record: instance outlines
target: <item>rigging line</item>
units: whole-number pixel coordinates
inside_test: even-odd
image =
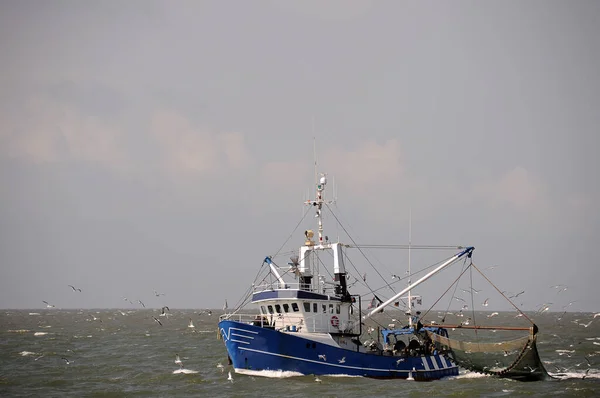
[[[383,277],[372,263],[361,250],[356,243],[344,225],[341,221],[342,215],[338,216],[329,205],[330,204],[326,203],[325,204],[336,221],[336,227],[341,227],[342,229],[354,244],[354,246],[346,245],[346,247],[355,248],[359,250],[363,256],[371,266],[379,275],[384,282],[385,280]],[[372,255],[382,267],[386,267],[387,271],[391,273],[389,269],[381,261],[378,257],[373,254]],[[364,285],[370,290],[372,290],[369,285],[365,281]],[[388,287],[395,293],[396,293],[395,289],[388,284]],[[337,202],[333,202],[333,206],[338,210]],[[352,227],[348,222],[349,229],[352,229]],[[357,272],[359,271],[354,267]],[[339,233],[338,235],[338,241],[339,239]]]
[[[407,249],[410,247],[407,245],[383,244],[356,244],[350,247],[359,249],[360,248],[371,248],[392,249]],[[426,245],[422,245],[412,246],[411,244],[410,249],[424,249],[431,250],[435,249],[442,250],[461,250],[466,247],[458,245],[456,246],[448,246]]]
[[[466,271],[468,268],[463,268],[463,269],[459,275],[450,285],[440,296],[430,307],[419,319],[423,319],[433,308],[446,294],[454,285],[458,286],[458,282],[462,276]],[[452,302],[452,297],[444,315],[442,319],[442,323],[444,323],[445,319]],[[466,257],[464,261],[466,264]],[[456,288],[455,286],[455,290],[456,292]],[[464,263],[463,266],[464,267]]]
[[[490,281],[481,270],[478,269],[476,265],[474,263],[470,264],[489,282],[500,294],[503,297],[516,309],[518,313],[522,314],[533,326],[534,322],[523,312],[505,295],[499,290],[499,288]]]
[[[251,295],[252,289],[253,291],[254,284],[247,289],[246,293],[243,294],[247,297],[243,297],[245,298],[239,300],[236,304],[235,309],[232,314],[234,314],[245,305],[247,300]],[[263,266],[264,266],[264,261],[263,261],[254,279],[255,283],[260,274]]]
[[[420,270],[409,275],[405,277],[400,278],[399,281],[404,280],[408,278],[412,278],[414,276],[424,272],[432,268],[436,267],[449,259],[450,258],[445,259],[437,262]],[[388,286],[383,286],[371,291],[370,293],[376,293],[383,289],[387,287]],[[394,285],[397,282],[393,282]],[[464,261],[466,262],[466,258]]]
[[[317,255],[317,259],[319,263],[328,275],[330,278],[334,279],[334,278],[329,269],[326,265],[321,258],[321,256]],[[332,259],[333,255],[333,254],[329,252],[326,252]]]
[[[306,211],[305,211],[303,216],[298,223],[289,236],[277,251],[274,255],[270,256],[272,257],[277,256],[279,253],[283,248],[289,241],[292,237],[295,232],[311,209],[310,207],[307,207]]]
[[[473,324],[475,326],[477,325],[475,317],[475,313],[474,300],[473,295],[474,297],[473,290],[473,274],[471,265],[473,264],[471,259],[469,267],[470,285],[471,306],[471,309]],[[475,336],[478,344],[479,344],[479,340],[478,331],[479,330],[475,329]]]
[[[233,315],[237,313],[240,309],[244,307],[247,303],[248,298],[252,295],[251,294],[252,287],[250,287],[246,292],[244,298],[239,300],[234,307],[236,308],[228,315]]]
[[[393,291],[395,291],[377,269],[372,263],[366,256],[362,250],[361,248],[357,247],[357,248],[364,258],[380,277],[381,279],[385,281],[388,287]],[[341,223],[339,219],[328,204],[324,203],[334,217],[340,226],[355,246],[356,246],[356,242],[354,240],[349,234],[346,229]]]

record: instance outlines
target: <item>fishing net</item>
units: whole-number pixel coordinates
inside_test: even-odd
[[[551,378],[545,369],[539,356],[536,344],[537,326],[534,325],[530,328],[491,328],[458,326],[452,327],[445,326],[452,338],[443,336],[427,330],[428,335],[435,344],[437,349],[447,357],[462,367],[472,371],[524,381],[546,380]],[[517,337],[516,334],[522,334],[527,331],[526,335]]]

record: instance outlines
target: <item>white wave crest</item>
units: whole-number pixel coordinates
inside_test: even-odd
[[[239,374],[247,375],[264,377],[273,378],[284,378],[300,376],[305,376],[301,373],[292,371],[279,371],[265,370],[259,371],[244,369],[237,369],[236,367],[235,372]]]
[[[173,374],[194,374],[199,372],[197,371],[186,369],[178,369],[173,371]]]

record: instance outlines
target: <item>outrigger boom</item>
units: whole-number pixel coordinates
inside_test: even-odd
[[[470,258],[475,247],[467,247],[461,252],[455,255],[439,266],[435,269],[424,276],[415,282],[411,284],[406,288],[379,305],[362,318],[367,319],[378,312],[383,308],[395,301],[405,293],[419,285],[425,281],[462,257],[466,255]]]

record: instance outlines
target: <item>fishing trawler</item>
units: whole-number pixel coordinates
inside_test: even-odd
[[[304,230],[303,243],[284,265],[275,260],[280,254],[265,257],[258,276],[242,303],[221,316],[218,326],[219,336],[225,343],[229,361],[236,373],[261,376],[280,377],[299,375],[343,375],[376,378],[395,378],[419,381],[434,380],[459,374],[459,367],[485,373],[522,380],[539,380],[547,377],[535,345],[537,329],[532,321],[531,326],[503,329],[527,333],[525,337],[498,343],[481,341],[480,332],[492,329],[465,321],[453,325],[425,320],[431,309],[417,312],[415,306],[422,303],[421,296],[412,294],[414,289],[457,262],[463,264],[461,276],[472,267],[473,246],[437,247],[447,249],[454,249],[454,253],[425,270],[425,274],[413,282],[410,267],[405,278],[395,277],[408,282],[407,286],[382,300],[381,290],[370,290],[371,300],[365,299],[368,294],[353,294],[350,289],[366,283],[366,275],[361,276],[348,254],[355,248],[363,257],[368,245],[359,245],[349,236],[350,243],[332,242],[324,232],[323,211],[332,211],[333,202],[324,199],[328,176],[316,173],[316,199],[305,201],[308,210],[304,215],[315,212],[317,235],[310,229]],[[383,325],[379,319],[383,311],[390,307],[407,318],[405,322]],[[475,342],[458,341],[449,332],[458,329],[462,331],[475,331]],[[409,251],[420,247],[410,245],[410,237],[408,246],[395,245]],[[246,309],[249,304],[255,307],[253,312]],[[501,326],[494,326],[493,330],[503,330]],[[507,352],[513,357],[509,363]]]

